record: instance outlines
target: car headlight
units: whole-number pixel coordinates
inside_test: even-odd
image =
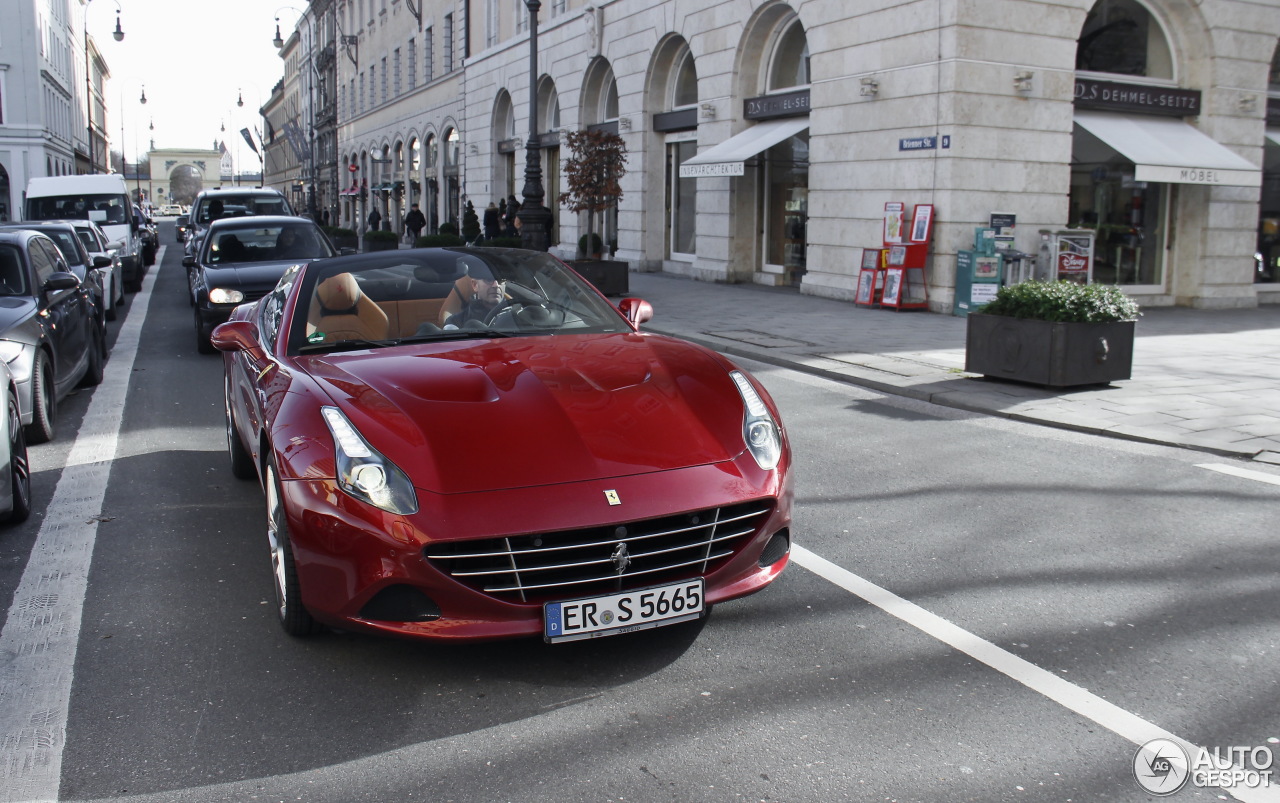
[[[337,480],[341,489],[352,496],[385,511],[396,514],[407,515],[417,512],[418,506],[413,486],[406,474],[370,446],[337,407],[322,407],[321,412],[334,438],[337,467]]]
[[[0,359],[8,364],[13,380],[18,383],[26,382],[30,379],[34,363],[34,347],[20,342],[8,340],[0,340]]]
[[[210,291],[209,296],[210,302],[216,304],[238,304],[244,301],[244,295],[242,291],[233,289],[215,288]]]
[[[763,400],[759,395],[750,381],[742,372],[732,370],[730,374],[744,402],[743,438],[746,446],[760,467],[765,470],[772,470],[776,467],[781,456],[781,438],[779,428]]]

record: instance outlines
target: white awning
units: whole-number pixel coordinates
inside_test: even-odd
[[[808,116],[773,120],[758,123],[684,162],[680,167],[680,178],[711,176],[741,176],[745,174],[745,161],[810,127]]]
[[[1261,186],[1262,174],[1259,168],[1182,120],[1144,115],[1128,115],[1081,110],[1074,111],[1075,123],[1135,164],[1135,181],[1232,186]]]

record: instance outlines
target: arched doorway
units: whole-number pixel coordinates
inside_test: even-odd
[[[198,169],[190,165],[179,165],[171,171],[168,179],[170,186],[169,190],[172,197],[172,202],[188,207],[203,187],[203,177]]]

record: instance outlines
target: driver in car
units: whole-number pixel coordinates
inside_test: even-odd
[[[445,320],[445,329],[465,328],[466,324],[474,321],[482,324],[487,322],[501,309],[510,303],[504,292],[506,281],[495,277],[487,267],[473,266],[468,277],[472,290],[470,298],[466,299],[460,309]]]

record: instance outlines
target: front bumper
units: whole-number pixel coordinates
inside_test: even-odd
[[[782,572],[788,561],[790,514],[792,492],[783,472],[760,472],[749,456],[723,464],[556,486],[441,496],[419,491],[420,512],[406,517],[379,512],[339,491],[332,480],[297,479],[281,483],[304,606],[315,619],[337,627],[436,640],[478,640],[542,635],[542,599],[521,602],[502,598],[449,575],[424,554],[443,544],[580,529],[630,525],[637,521],[756,501],[767,502],[768,513],[727,557],[702,572],[690,569],[685,577],[703,577],[708,606],[760,591]],[[650,578],[621,575],[623,588],[644,588],[656,583]],[[607,504],[605,491],[613,491],[624,503],[618,507]],[[772,541],[765,566],[760,559]],[[403,610],[403,619],[387,610]]]

